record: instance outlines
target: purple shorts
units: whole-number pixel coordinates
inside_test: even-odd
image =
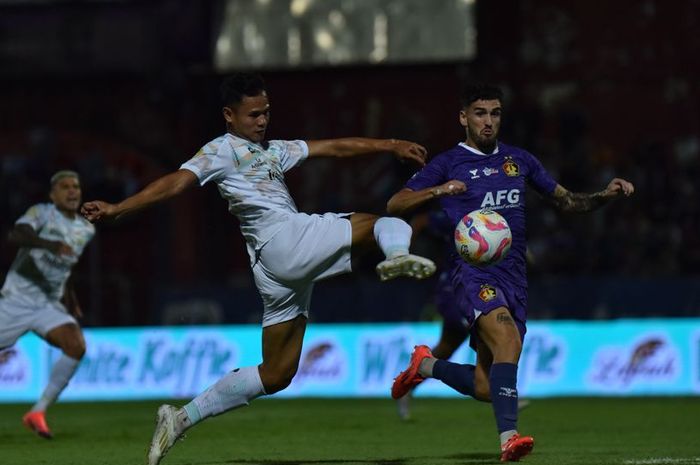
[[[452,272],[452,281],[454,292],[454,297],[462,319],[467,321],[471,331],[470,345],[475,349],[478,336],[474,323],[479,315],[485,315],[500,307],[506,307],[514,319],[522,341],[526,333],[527,305],[527,290],[513,286],[508,286],[496,280],[463,273],[458,268]]]

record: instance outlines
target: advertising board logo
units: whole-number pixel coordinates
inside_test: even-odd
[[[22,384],[27,379],[28,367],[27,360],[14,348],[7,348],[7,349],[0,351],[0,386],[9,386]]]
[[[188,397],[197,394],[234,368],[238,358],[238,350],[230,341],[218,334],[203,331],[191,330],[182,339],[173,337],[166,331],[144,332],[138,341],[127,344],[109,337],[88,335],[87,351],[70,385],[70,392],[82,394],[113,392],[156,393],[163,396]],[[46,365],[51,366],[60,355],[58,350],[50,348]]]
[[[320,341],[311,344],[309,349],[305,351],[300,362],[298,373],[294,380],[296,382],[334,382],[343,377],[346,372],[347,364],[347,357],[344,355],[339,346],[335,341]]]
[[[359,351],[360,355],[359,359],[360,379],[361,384],[367,389],[385,393],[396,375],[405,368],[409,361],[412,348],[415,342],[411,334],[397,333],[390,334],[383,333],[372,337],[366,337],[360,341]]]
[[[652,384],[669,382],[675,379],[679,373],[679,358],[678,351],[663,337],[656,335],[647,335],[628,346],[603,347],[597,353],[589,372],[589,379],[593,384],[616,390],[625,390],[634,384],[645,383]]]
[[[183,341],[172,341],[168,338],[147,338],[144,346],[139,353],[140,359],[137,382],[145,387],[146,385],[158,386],[169,385],[175,395],[182,396],[194,395],[214,382],[236,366],[236,350],[226,339],[205,333],[201,335],[194,331]]]
[[[562,376],[567,360],[567,345],[565,340],[546,332],[534,330],[528,332],[523,348],[519,364],[519,384],[524,387],[535,384],[550,384],[559,380]]]

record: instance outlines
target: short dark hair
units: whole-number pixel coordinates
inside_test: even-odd
[[[52,175],[50,179],[50,183],[51,189],[61,180],[65,178],[75,178],[80,182],[79,176],[77,172],[70,170],[60,170]]]
[[[503,91],[498,87],[493,85],[482,83],[468,83],[463,86],[460,97],[460,101],[462,108],[466,108],[472,103],[478,100],[498,100],[502,102],[503,98]]]
[[[225,78],[220,87],[222,102],[224,106],[236,105],[240,103],[244,96],[252,97],[257,96],[266,91],[265,83],[262,77],[258,73],[244,72],[239,72]]]

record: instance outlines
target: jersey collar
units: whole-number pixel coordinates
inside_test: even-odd
[[[486,156],[493,155],[499,153],[499,146],[500,145],[496,144],[496,147],[493,152],[489,154],[481,152],[481,151],[470,146],[463,142],[460,142],[458,145],[471,152],[478,155],[482,156]]]

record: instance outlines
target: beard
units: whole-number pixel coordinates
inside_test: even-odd
[[[481,152],[487,154],[491,154],[495,149],[497,145],[497,139],[496,134],[490,137],[486,137],[476,134],[469,133],[469,136],[473,142]]]

